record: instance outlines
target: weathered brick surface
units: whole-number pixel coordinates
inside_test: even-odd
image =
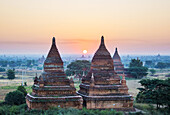
[[[121,74],[125,73],[125,69],[123,64],[122,64],[120,56],[119,56],[117,48],[116,48],[113,58],[114,68],[115,72],[119,75],[123,75]]]
[[[83,103],[82,97],[76,94],[76,87],[75,89],[73,80],[69,80],[66,76],[65,72],[64,74],[63,62],[61,58],[55,43],[55,38],[53,38],[52,45],[47,57],[44,63],[44,71],[40,77],[38,79],[37,75],[35,78],[33,88],[32,86],[33,91],[32,93],[27,95],[26,98],[26,102],[30,110],[31,109],[47,109],[50,107],[60,107],[67,108],[69,107],[81,109],[82,107],[82,101]]]
[[[133,97],[128,94],[128,88],[126,84],[126,80],[124,79],[121,80],[114,70],[114,67],[113,60],[104,43],[104,38],[102,35],[101,42],[99,48],[94,55],[94,56],[91,63],[91,68],[87,75],[82,78],[82,82],[80,85],[80,89],[77,93],[83,97],[83,106],[87,108],[88,109],[108,109],[112,108],[120,110],[134,110],[133,107]]]

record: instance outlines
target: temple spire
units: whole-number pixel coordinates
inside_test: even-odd
[[[57,44],[55,42],[55,37],[53,37],[52,42],[53,45]]]
[[[49,52],[45,61],[44,62],[44,71],[47,72],[47,71],[50,72],[64,71],[63,66],[63,62],[61,58],[58,50],[56,46],[55,39],[55,37],[53,37],[52,40],[52,44]]]
[[[115,52],[113,58],[113,59],[117,59],[121,60],[120,56],[119,56],[117,47],[115,48]]]
[[[101,39],[101,45],[104,45],[104,36],[102,36]]]
[[[109,52],[106,48],[105,44],[104,43],[104,38],[105,37],[101,36],[101,41],[100,45],[98,49],[94,55],[92,60],[91,69],[96,69],[94,70],[98,69],[97,70],[103,69],[101,70],[108,69],[113,69],[114,68],[113,63],[113,61]]]

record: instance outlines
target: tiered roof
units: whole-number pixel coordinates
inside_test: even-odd
[[[119,56],[117,48],[116,47],[115,52],[113,58],[113,60],[121,60],[120,56]]]
[[[63,62],[60,56],[58,49],[57,49],[55,41],[55,37],[53,37],[52,41],[52,45],[50,50],[44,63],[44,72],[54,72],[63,71],[64,70],[63,67]]]
[[[112,69],[114,68],[113,63],[113,61],[110,54],[106,48],[104,41],[104,37],[102,35],[101,39],[101,43],[98,49],[94,55],[94,56],[92,60],[91,66],[91,70],[105,70]]]
[[[129,110],[133,109],[133,101],[132,97],[128,94],[128,88],[127,88],[125,79],[123,79],[122,84],[120,78],[116,73],[114,70],[114,67],[113,60],[104,43],[104,38],[102,35],[100,45],[93,58],[91,64],[91,68],[87,75],[82,78],[82,82],[80,85],[80,89],[78,92],[83,98],[84,99],[83,104],[87,109],[107,109],[111,108],[124,109],[129,109]]]
[[[35,77],[34,84],[32,88],[33,92],[32,93],[27,95],[26,100],[27,98],[27,104],[30,109],[47,109],[50,107],[55,107],[59,106],[65,108],[72,107],[81,109],[82,107],[82,97],[76,94],[76,89],[74,86],[74,84],[73,79],[70,79],[70,80],[67,78],[65,72],[64,74],[63,62],[61,58],[55,42],[55,38],[53,37],[52,41],[52,45],[47,57],[44,63],[44,70],[42,74],[39,78],[37,77]]]
[[[123,75],[124,71],[124,66],[121,61],[121,59],[118,52],[117,48],[116,47],[115,52],[113,58],[113,60],[115,72],[117,72],[118,75]]]
[[[112,81],[107,79],[111,79],[115,81],[120,81],[120,79],[115,73],[114,69],[113,60],[104,43],[104,38],[102,35],[101,40],[101,42],[99,47],[95,54],[94,54],[91,64],[91,68],[89,72],[86,77],[87,78],[83,78],[82,82],[90,83],[90,80],[93,72],[94,76],[94,77],[96,84],[104,84],[108,83],[108,81],[111,83],[113,83],[109,81]]]

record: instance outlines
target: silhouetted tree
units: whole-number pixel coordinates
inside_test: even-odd
[[[0,72],[5,72],[5,69],[4,68],[0,68]]]
[[[166,63],[160,62],[159,61],[155,67],[161,69],[166,68]]]
[[[151,74],[153,75],[157,72],[156,71],[155,69],[150,69]]]
[[[129,74],[130,74],[135,78],[142,78],[142,77],[147,75],[148,73],[147,74],[148,68],[146,67],[144,67],[142,61],[138,60],[140,59],[135,60],[137,59],[132,59],[129,66],[128,70]]]
[[[72,62],[67,66],[66,74],[69,75],[71,75],[72,73],[72,75],[76,73],[77,74],[81,74],[82,76],[84,70],[87,74],[87,72],[90,68],[91,63],[89,61],[85,60],[76,60],[78,61]]]
[[[14,71],[10,69],[7,71],[7,73],[8,79],[13,80],[11,79],[15,79],[15,71]]]

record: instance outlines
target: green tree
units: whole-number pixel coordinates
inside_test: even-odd
[[[8,79],[13,80],[11,79],[15,79],[15,71],[14,71],[10,69],[7,71],[7,73]]]
[[[152,60],[146,60],[145,63],[145,67],[152,68],[155,66],[155,65]]]
[[[71,62],[67,67],[66,73],[68,76],[72,74],[72,75],[76,73],[77,74],[81,74],[82,76],[84,70],[86,74],[87,72],[90,68],[91,63],[89,61],[85,60],[78,60],[74,62]]]
[[[138,59],[132,59],[130,63],[129,67],[143,67],[143,62]]]
[[[157,72],[156,71],[155,69],[150,69],[151,74],[153,75]]]
[[[143,66],[143,62],[138,59],[136,60],[137,59],[132,59],[129,66],[128,70],[129,74],[131,74],[133,77],[138,79],[144,77],[142,76],[146,76],[148,73],[147,74],[148,68]]]
[[[26,65],[27,67],[31,67],[32,61],[33,60],[27,60]]]
[[[0,72],[5,72],[5,69],[4,68],[0,68]]]
[[[24,95],[25,97],[27,94],[27,92],[24,86],[18,86],[17,90],[21,91]]]
[[[24,93],[20,92],[22,91],[17,90],[16,91],[10,92],[6,95],[5,100],[6,103],[10,105],[19,105],[25,103],[25,98]]]
[[[0,65],[3,67],[7,67],[8,61],[0,61]]]
[[[156,66],[154,67],[161,69],[162,69],[166,68],[167,64],[162,62],[158,62]]]
[[[136,99],[137,102],[140,103],[148,103],[155,104],[157,105],[157,109],[161,108],[160,107],[160,105],[164,105],[168,107],[169,109],[170,107],[170,79],[163,80],[155,79],[142,79],[142,80],[138,82],[142,84],[140,85],[144,87],[142,88],[138,88],[140,91],[137,96]]]

